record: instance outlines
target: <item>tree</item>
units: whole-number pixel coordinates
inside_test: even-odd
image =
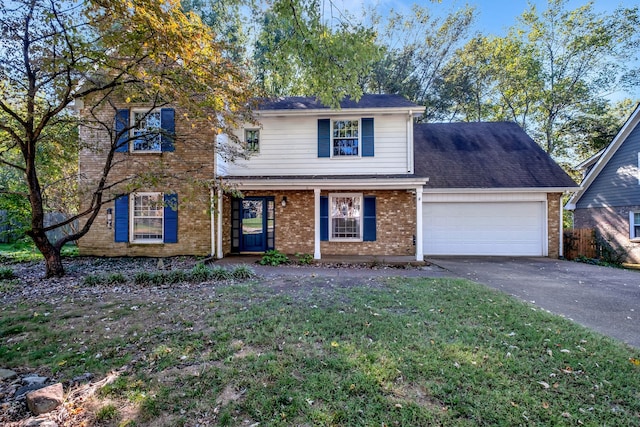
[[[637,37],[632,24],[638,20],[638,8],[620,9],[609,15],[594,12],[592,2],[573,10],[566,10],[567,0],[549,0],[547,9],[539,13],[534,5],[521,16],[519,25],[513,27],[506,37],[477,37],[458,50],[447,66],[438,86],[439,100],[448,97],[449,102],[440,102],[446,111],[439,113],[460,120],[513,120],[520,124],[550,154],[559,160],[568,160],[578,153],[585,154],[581,144],[591,144],[584,137],[597,135],[598,120],[588,120],[610,109],[608,95],[620,88],[629,75],[624,57],[635,54],[633,42]]]
[[[148,103],[151,108],[171,103],[183,106],[191,117],[206,120],[218,129],[229,130],[235,123],[249,119],[249,79],[241,64],[234,63],[227,54],[227,44],[217,39],[213,33],[195,14],[182,12],[178,1],[138,0],[134,3],[122,0],[61,1],[28,0],[7,0],[0,4],[0,111],[0,163],[19,172],[27,190],[25,196],[30,214],[30,225],[27,233],[45,258],[47,278],[65,274],[59,251],[65,243],[79,238],[88,232],[114,184],[109,178],[114,164],[114,154],[126,129],[115,130],[113,121],[97,114],[100,106],[115,106],[115,99]],[[55,149],[55,142],[51,137],[51,130],[70,122],[69,108],[86,100],[94,104],[80,124],[105,129],[112,138],[100,176],[85,194],[91,201],[83,210],[61,222],[48,226],[44,224],[47,189],[42,179],[49,151]],[[84,218],[84,226],[76,232],[51,242],[45,232],[64,226],[80,218]],[[74,117],[72,122],[77,125],[81,119]]]
[[[261,29],[256,40],[254,52],[254,72],[259,87],[268,95],[302,95],[315,96],[327,105],[336,107],[346,95],[358,100],[363,92],[360,83],[360,76],[369,75],[372,63],[380,57],[380,48],[375,44],[376,34],[373,28],[357,23],[344,12],[336,11],[337,18],[332,21],[324,18],[322,4],[316,1],[290,0],[276,0],[264,14],[255,13],[259,18],[258,23]]]
[[[400,94],[417,103],[427,106],[426,117],[431,117],[436,111],[435,106],[437,102],[434,97],[434,88],[441,77],[445,64],[451,59],[456,47],[460,45],[468,34],[473,22],[475,10],[468,6],[452,12],[442,18],[432,14],[428,8],[414,5],[409,13],[391,12],[379,41],[384,49],[384,56],[373,64],[373,71],[364,81],[365,88],[371,92]]]

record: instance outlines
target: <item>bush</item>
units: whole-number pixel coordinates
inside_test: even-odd
[[[232,277],[236,279],[247,279],[251,278],[255,276],[255,273],[252,268],[246,265],[236,265],[238,266],[234,266],[231,272]]]
[[[199,263],[194,266],[190,272],[189,275],[191,281],[204,281],[209,280],[212,276],[211,268],[210,270],[204,263]]]
[[[181,270],[174,270],[165,274],[165,283],[170,284],[175,284],[188,281],[189,278],[187,273],[185,271]]]
[[[283,264],[288,264],[290,261],[288,257],[284,254],[276,250],[268,250],[259,262],[259,264],[264,265],[268,265],[275,266]]]
[[[232,278],[232,274],[222,266],[215,266],[211,271],[211,278],[214,280],[227,280]]]
[[[313,261],[313,255],[309,254],[297,253],[295,254],[298,259],[298,263],[304,265],[308,265],[312,263]]]
[[[11,268],[7,267],[4,267],[0,268],[0,280],[4,280],[16,278],[14,272]]]

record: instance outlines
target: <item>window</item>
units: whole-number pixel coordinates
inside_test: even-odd
[[[640,212],[630,212],[629,214],[630,228],[630,239],[635,240],[639,240],[640,242]]]
[[[171,108],[163,108],[158,110],[144,110],[132,111],[128,109],[117,110],[114,125],[114,131],[117,139],[115,150],[117,152],[158,153],[163,152],[174,152],[175,126],[175,111]]]
[[[259,152],[259,129],[245,129],[245,139],[246,149],[253,152]]]
[[[332,144],[334,157],[345,156],[359,156],[359,120],[333,120]]]
[[[132,130],[134,138],[133,143],[133,151],[160,152],[161,150],[161,131],[162,127],[161,115],[160,111],[144,112],[137,112],[133,111],[133,128]]]
[[[162,193],[136,193],[132,195],[131,235],[133,242],[155,243],[163,241],[164,199]]]
[[[329,203],[331,220],[330,221],[330,240],[345,240],[362,241],[362,194],[330,194],[330,198]]]

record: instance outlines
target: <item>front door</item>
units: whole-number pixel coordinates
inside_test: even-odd
[[[237,252],[264,252],[274,248],[274,216],[275,206],[273,197],[247,197],[243,199],[233,199],[232,204],[232,251]]]

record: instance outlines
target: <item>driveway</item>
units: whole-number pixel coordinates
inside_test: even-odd
[[[473,257],[438,257],[429,259],[430,262],[448,271],[453,275],[484,284],[534,304],[553,313],[561,315],[587,327],[640,348],[640,271],[628,270],[590,265],[582,263],[541,258]]]

